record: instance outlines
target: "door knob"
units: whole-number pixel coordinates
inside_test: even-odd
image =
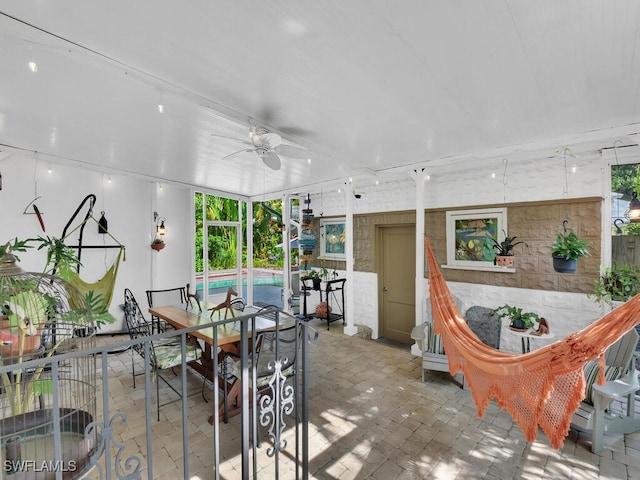
[[[384,287],[383,288],[383,292],[389,291],[388,290],[386,286]]]

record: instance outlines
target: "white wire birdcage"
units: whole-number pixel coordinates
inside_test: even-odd
[[[64,478],[75,478],[83,474],[90,451],[95,447],[96,438],[85,438],[85,427],[96,418],[96,364],[93,355],[70,356],[65,353],[87,350],[95,346],[95,326],[91,311],[82,294],[68,282],[53,275],[38,273],[22,273],[15,263],[15,257],[7,253],[0,261],[0,338],[2,345],[0,353],[0,459],[3,478],[47,478],[57,469],[65,471]],[[55,454],[56,443],[60,447],[61,457]]]

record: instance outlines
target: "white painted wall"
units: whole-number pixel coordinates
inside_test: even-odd
[[[0,195],[0,241],[35,236],[42,233],[34,215],[21,215],[25,207],[36,195],[43,197],[36,203],[44,214],[48,234],[58,236],[81,200],[89,193],[97,194],[97,202],[94,214],[99,219],[101,209],[105,211],[111,233],[126,246],[126,261],[121,264],[111,313],[120,319],[123,288],[129,287],[142,305],[146,307],[145,289],[185,285],[190,280],[192,259],[192,214],[190,189],[124,175],[102,173],[75,166],[52,164],[52,173],[48,174],[49,162],[37,161],[34,156],[14,153],[0,161],[3,185]],[[425,190],[425,208],[472,206],[510,202],[601,196],[608,184],[608,169],[598,153],[567,159],[568,173],[565,180],[564,160],[557,158],[541,158],[508,162],[505,178],[504,158],[473,160],[430,168]],[[584,326],[602,314],[585,295],[452,283],[451,289],[463,299],[466,308],[473,305],[496,306],[506,303],[517,304],[546,316],[557,339]],[[415,186],[409,175],[395,174],[390,178],[378,175],[379,185],[375,185],[373,177],[357,180],[352,187],[342,184],[312,195],[312,206],[317,216],[344,215],[345,196],[352,188],[362,193],[362,198],[353,200],[354,214],[415,209]],[[377,289],[377,274],[354,271],[354,322],[372,327],[373,338],[378,338]],[[87,282],[100,278],[112,261],[113,250],[84,252],[82,276]],[[153,211],[165,217],[168,233],[165,239],[167,247],[158,253],[148,247],[155,233]],[[24,270],[41,270],[45,262],[42,253],[30,252],[21,256]],[[91,224],[86,230],[85,243],[108,242]],[[502,345],[510,350],[519,344],[504,335]],[[118,324],[102,331],[120,330],[122,325]]]
[[[425,186],[425,208],[468,207],[472,208],[492,204],[601,196],[605,196],[609,183],[609,171],[599,152],[594,151],[576,158],[567,156],[565,176],[565,159],[559,156],[507,161],[503,158],[460,161],[454,164],[431,167],[427,172],[429,177]],[[476,304],[494,308],[505,303],[514,304],[538,313],[548,319],[554,338],[559,339],[584,327],[602,315],[603,310],[582,294],[528,290],[451,282],[450,289],[463,300],[465,309]],[[391,181],[385,181],[384,176],[378,174],[376,186],[374,177],[353,182],[356,191],[364,192],[361,199],[353,200],[354,214],[415,209],[415,186],[408,173],[404,179],[395,174]],[[354,280],[358,284],[355,290],[355,323],[372,327],[372,338],[378,338],[377,291],[377,274],[356,272]],[[335,189],[322,191],[322,195],[312,195],[313,210],[328,216],[344,215],[344,195],[350,190],[339,184]],[[507,350],[520,351],[520,339],[506,332],[502,337],[501,347]],[[417,325],[426,318],[426,302],[422,319],[416,319]],[[544,340],[532,340],[534,346],[542,345]],[[428,290],[428,282],[425,278],[423,288]]]
[[[126,259],[120,266],[110,312],[119,322],[103,328],[100,333],[122,330],[122,312],[119,305],[123,303],[123,291],[126,286],[131,289],[146,313],[145,289],[185,285],[190,277],[191,220],[189,214],[190,191],[165,185],[155,198],[156,186],[155,182],[134,177],[92,171],[84,168],[40,161],[32,155],[12,154],[0,161],[3,188],[0,192],[0,242],[5,243],[16,237],[21,239],[43,235],[60,237],[65,225],[86,195],[93,193],[98,198],[93,212],[96,220],[100,218],[101,211],[105,211],[110,233],[126,247]],[[85,281],[92,282],[98,280],[112,264],[117,250],[101,250],[83,250],[81,276]],[[166,241],[167,247],[158,254],[149,247],[155,231],[153,219],[154,206],[166,218],[169,231]],[[20,255],[20,265],[26,271],[42,271],[45,263],[44,252],[33,250]],[[98,234],[98,225],[90,221],[85,228],[83,244],[114,245],[113,241],[105,235]],[[42,232],[35,215],[23,215],[24,208],[37,196],[42,197],[35,202],[44,217],[46,232]],[[87,210],[83,208],[73,225],[81,221]],[[67,243],[77,243],[77,232],[68,239]]]

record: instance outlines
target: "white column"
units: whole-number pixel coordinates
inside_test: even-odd
[[[426,175],[424,169],[420,169],[409,173],[415,182],[416,192],[416,245],[415,249],[416,263],[415,290],[415,318],[416,326],[424,322],[423,314],[424,310],[424,304],[426,300],[426,292],[424,286],[424,262],[425,258],[424,249],[425,227],[425,202],[424,198],[425,194],[425,183]],[[416,355],[421,355],[421,351],[415,342],[411,348],[412,353]]]
[[[354,300],[354,256],[353,213],[353,193],[351,184],[347,184],[345,190],[346,226],[345,224],[346,234],[345,252],[346,254],[346,265],[345,302],[346,324],[344,328],[344,334],[349,335],[354,335],[358,332],[355,323]]]
[[[283,310],[291,313],[292,311],[290,299],[291,299],[291,268],[290,230],[291,223],[290,218],[290,212],[291,208],[290,203],[290,197],[288,194],[284,194],[282,198],[282,223],[283,227],[282,231],[283,253]]]
[[[246,230],[247,240],[247,297],[246,301],[248,305],[253,305],[253,281],[254,277],[253,272],[253,219],[254,221],[253,212],[253,203],[251,200],[247,200]]]

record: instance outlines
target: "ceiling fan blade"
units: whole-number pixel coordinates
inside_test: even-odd
[[[283,155],[290,158],[301,159],[305,159],[309,157],[309,152],[304,149],[296,147],[291,145],[282,144],[274,149],[278,154]]]
[[[273,133],[264,133],[262,134],[253,136],[255,145],[258,142],[260,144],[255,146],[262,146],[266,148],[274,148],[280,145],[282,141],[280,135]]]
[[[270,151],[261,157],[263,161],[266,166],[273,170],[279,170],[281,166],[281,161],[278,155],[274,151]]]
[[[242,153],[251,152],[255,151],[252,149],[242,149],[244,150],[240,150],[227,155],[222,158],[223,160],[231,158],[238,155]]]
[[[230,140],[242,143],[246,145],[251,145],[251,142],[235,137],[225,136],[227,135],[215,134],[215,133],[210,135],[213,137],[221,138],[223,139]]]
[[[303,137],[311,135],[314,133],[312,130],[305,128],[298,127],[282,126],[277,126],[277,124],[274,128],[285,135],[290,135],[296,137]]]

